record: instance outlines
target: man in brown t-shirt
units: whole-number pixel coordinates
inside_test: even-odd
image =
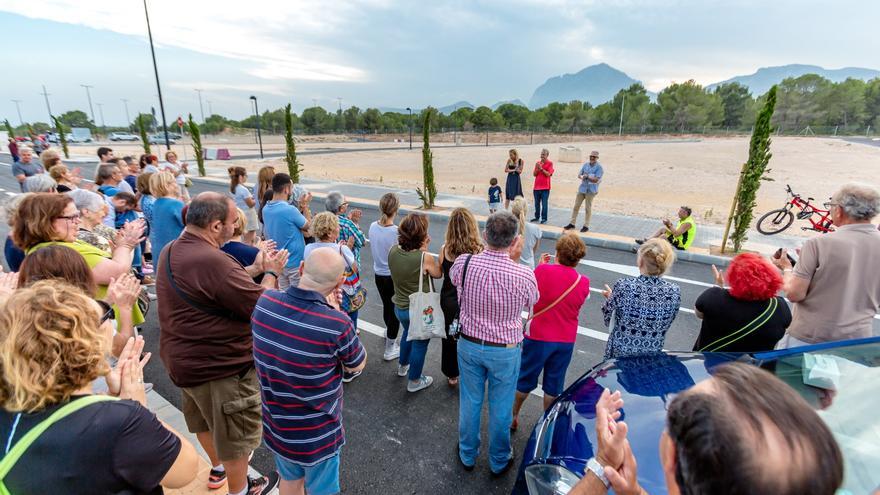
[[[831,216],[836,228],[835,232],[810,239],[803,245],[796,267],[792,266],[785,253],[773,262],[783,270],[785,295],[793,304],[793,321],[777,347],[784,348],[829,341],[870,337],[873,333],[873,319],[880,306],[880,233],[871,221],[880,211],[880,193],[871,186],[846,184],[831,198]]]
[[[252,356],[252,338],[249,320],[258,299],[265,288],[274,288],[288,256],[286,251],[261,251],[253,265],[245,268],[219,248],[231,238],[238,215],[232,200],[220,194],[206,192],[197,196],[188,207],[185,229],[178,239],[168,244],[159,255],[156,269],[160,340],[160,355],[174,384],[181,388],[184,417],[190,432],[194,433],[210,458],[213,468],[209,476],[208,488],[217,489],[228,480],[228,492],[267,493],[278,485],[277,475],[256,479],[247,477],[248,456],[261,442],[261,399]],[[264,274],[262,285],[255,284],[252,277]]]

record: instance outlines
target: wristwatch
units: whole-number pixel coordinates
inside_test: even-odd
[[[604,473],[604,467],[593,457],[588,460],[586,466],[587,470],[593,474],[602,482],[606,489],[610,488],[610,483]]]

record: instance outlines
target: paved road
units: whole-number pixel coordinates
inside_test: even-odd
[[[515,478],[515,469],[500,479],[494,479],[489,474],[483,437],[483,451],[473,472],[464,472],[456,462],[458,398],[457,390],[448,388],[440,370],[440,344],[435,342],[430,343],[424,373],[435,377],[435,385],[417,394],[406,393],[404,379],[396,376],[396,362],[383,362],[381,358],[383,347],[381,310],[373,280],[372,261],[369,249],[362,251],[363,278],[370,293],[369,303],[361,312],[361,336],[369,356],[365,373],[345,388],[344,421],[348,444],[343,448],[341,481],[345,493],[356,494],[394,493],[472,493],[495,494],[509,493]],[[692,313],[695,299],[711,281],[710,268],[704,265],[683,262],[675,265],[669,275],[677,278],[682,290],[682,309],[667,335],[666,349],[690,351],[699,329],[699,322]],[[580,313],[581,330],[565,383],[570,383],[601,361],[607,335],[600,312],[601,295],[594,292]],[[579,270],[590,277],[592,287],[597,289],[612,283],[635,264],[633,253],[596,248],[591,248]],[[158,330],[154,304],[142,330],[154,358],[147,367],[146,379],[154,384],[156,390],[179,409],[180,393],[168,378],[158,354]],[[540,398],[532,397],[525,405],[520,420],[521,429],[514,437],[515,454],[519,457],[530,432],[541,413]],[[0,165],[0,196],[14,195],[19,188],[6,167]],[[273,469],[273,461],[268,451],[261,447],[255,455],[251,465],[263,472]],[[431,221],[431,251],[438,252],[446,227],[441,221]],[[196,181],[194,194],[205,190],[224,191],[225,186]],[[365,210],[362,224],[365,228],[379,216],[375,209]],[[543,240],[539,252],[553,252],[553,241]],[[313,211],[323,211],[323,204],[312,204]],[[9,231],[3,222],[0,233],[5,234]]]

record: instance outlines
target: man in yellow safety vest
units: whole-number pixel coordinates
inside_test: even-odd
[[[666,238],[677,250],[687,250],[692,244],[696,236],[696,225],[692,217],[692,211],[690,207],[686,206],[681,206],[678,212],[679,221],[677,226],[673,227],[672,222],[668,219],[663,220],[664,227],[660,228],[651,238]],[[648,238],[642,238],[635,241],[639,245],[645,242]]]

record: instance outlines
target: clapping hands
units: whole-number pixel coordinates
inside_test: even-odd
[[[111,278],[110,283],[108,287],[106,299],[111,305],[115,305],[118,308],[132,308],[136,300],[140,290],[140,281],[131,273],[126,273],[117,278]]]
[[[116,364],[106,377],[110,395],[117,396],[121,399],[131,399],[146,405],[145,392],[143,378],[143,368],[149,361],[152,353],[147,353],[140,357],[144,347],[143,337],[139,336],[130,338],[123,349]]]
[[[349,217],[354,223],[359,224],[363,214],[362,210],[358,209],[354,209],[349,212]]]
[[[145,239],[143,235],[146,227],[144,219],[140,218],[139,219],[126,223],[122,228],[118,230],[114,242],[114,246],[122,246],[124,245],[133,248],[138,244]]]

